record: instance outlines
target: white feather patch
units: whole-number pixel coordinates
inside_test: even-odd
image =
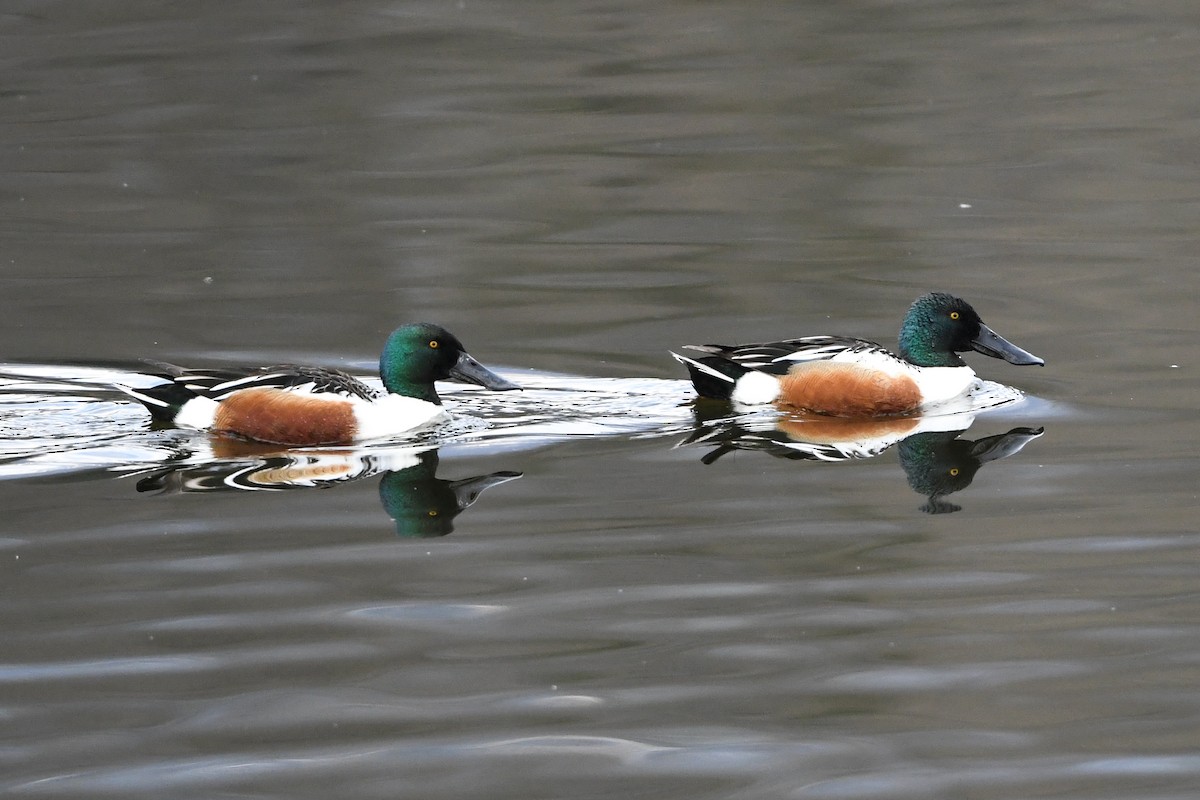
[[[913,377],[917,384],[922,396],[922,407],[927,408],[962,396],[979,383],[976,375],[969,366],[960,367],[914,367],[915,373]]]
[[[416,431],[450,418],[442,406],[418,399],[395,394],[389,394],[372,402],[358,401],[353,403],[358,429],[357,440],[385,438]]]
[[[214,422],[219,403],[209,398],[197,396],[189,400],[181,406],[179,411],[173,420],[176,425],[202,430],[210,428]]]
[[[734,403],[744,405],[759,405],[771,403],[778,397],[781,387],[779,380],[776,376],[756,371],[751,371],[744,374],[737,380],[731,399]]]

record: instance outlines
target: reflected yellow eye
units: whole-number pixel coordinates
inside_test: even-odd
[[[431,340],[429,343],[429,347],[433,349],[437,349],[439,346],[439,342],[436,340]]]
[[[958,320],[960,317],[960,313],[957,311],[951,311],[948,316],[953,320]]]
[[[958,475],[959,473],[959,469],[957,468],[951,468],[948,473],[949,475],[953,477]]]
[[[435,517],[439,516],[439,512],[436,510],[431,509],[427,513],[428,516],[432,518]]]

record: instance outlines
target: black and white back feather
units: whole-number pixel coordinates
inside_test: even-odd
[[[765,375],[784,376],[797,364],[833,360],[857,362],[862,359],[882,365],[886,368],[899,368],[902,363],[899,358],[874,342],[854,338],[837,336],[811,336],[781,341],[738,345],[684,345],[685,349],[697,351],[706,354],[695,358],[672,353],[675,358],[686,366],[698,394],[703,397],[725,400],[730,399],[739,380],[748,373],[761,373]]]
[[[872,351],[889,352],[877,343],[850,337],[822,335],[770,342],[730,346],[724,345],[685,345],[685,349],[700,351],[732,362],[747,370],[754,370],[779,375],[786,374],[790,368],[797,363],[826,360],[839,355]]]
[[[166,362],[146,361],[162,372],[162,377],[194,394],[218,401],[237,391],[255,388],[273,388],[315,393],[329,393],[371,401],[384,394],[347,373],[334,369],[294,365],[277,365],[248,370],[224,369],[195,369],[183,368]]]

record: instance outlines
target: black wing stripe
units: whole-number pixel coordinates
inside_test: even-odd
[[[177,374],[166,376],[195,393],[218,401],[234,392],[252,388],[290,389],[318,393],[331,393],[368,400],[377,398],[381,393],[354,377],[338,370],[288,365],[280,365],[249,372],[240,372],[232,370],[177,370]]]

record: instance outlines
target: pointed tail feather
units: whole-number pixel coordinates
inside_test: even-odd
[[[671,351],[671,355],[688,369],[689,376],[698,394],[702,397],[721,400],[729,400],[739,377],[747,371],[744,367],[730,360],[716,356],[691,358]]]
[[[155,420],[170,422],[174,420],[183,406],[189,401],[197,397],[195,393],[180,384],[172,383],[166,383],[148,387],[137,388],[120,384],[114,384],[117,389],[145,406]]]

